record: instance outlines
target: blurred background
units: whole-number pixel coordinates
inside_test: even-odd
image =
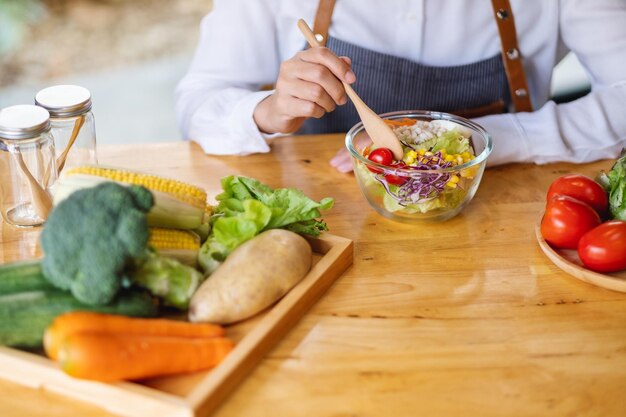
[[[186,71],[197,43],[201,18],[211,9],[212,0],[0,0],[0,108],[16,104],[32,103],[36,92],[42,88],[57,84],[78,84],[92,91],[98,144],[130,143],[180,140],[174,108],[174,88]]]
[[[174,108],[174,88],[186,71],[197,43],[201,18],[211,10],[212,0],[0,0],[0,108],[16,104],[32,103],[34,95],[39,89],[56,84],[78,84],[90,90],[93,98],[98,144],[136,143],[180,140]],[[589,84],[586,75],[575,58],[569,55],[555,70],[553,93],[558,101],[567,101],[586,93]]]

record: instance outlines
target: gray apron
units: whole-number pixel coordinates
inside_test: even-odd
[[[427,110],[448,112],[467,117],[475,117],[486,114],[505,112],[511,102],[507,78],[501,54],[481,61],[465,65],[445,67],[426,66],[406,59],[370,50],[329,36],[326,46],[338,56],[349,56],[352,61],[352,67],[357,79],[353,86],[355,90],[367,105],[378,114],[402,110]],[[307,118],[298,134],[316,134],[346,132],[360,120],[353,104],[349,101],[345,105],[336,107],[335,111],[325,114],[321,119]]]

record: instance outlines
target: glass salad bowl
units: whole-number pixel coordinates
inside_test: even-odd
[[[403,145],[403,159],[394,162],[392,152],[384,148],[376,149],[360,122],[347,133],[345,144],[353,159],[355,177],[363,194],[373,209],[385,217],[395,220],[409,222],[425,220],[442,221],[454,217],[471,201],[478,188],[488,157],[492,150],[492,138],[482,127],[472,121],[446,113],[426,111],[401,111],[380,115],[392,128]]]

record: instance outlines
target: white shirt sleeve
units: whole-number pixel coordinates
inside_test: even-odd
[[[531,162],[540,164],[561,161],[580,163],[601,159],[615,158],[626,144],[626,28],[626,2],[622,0],[597,0],[592,2],[583,0],[560,0],[559,19],[560,34],[565,45],[575,53],[590,76],[592,83],[592,92],[584,97],[569,103],[558,105],[550,101],[534,112],[488,116],[476,119],[493,136],[494,148],[488,164],[492,166],[510,162]]]
[[[207,154],[245,154],[270,151],[265,136],[258,129],[252,117],[254,109],[259,102],[269,95],[272,91],[258,91],[262,85],[274,82],[280,62],[276,45],[276,31],[273,15],[273,1],[228,0],[214,2],[214,9],[202,20],[200,40],[189,71],[176,88],[176,104],[179,123],[184,139],[190,139],[199,143]]]
[[[535,112],[487,116],[476,119],[493,137],[494,149],[488,165],[516,162],[546,163],[557,161],[583,162],[616,157],[626,140],[626,0],[552,0],[548,2],[512,0],[522,55],[528,52],[524,62],[535,108]],[[245,154],[269,151],[265,135],[259,132],[252,115],[257,104],[272,92],[258,91],[261,85],[274,83],[282,60],[289,57],[305,44],[295,25],[298,16],[312,21],[318,0],[214,0],[214,10],[202,21],[200,41],[189,71],[179,84],[176,92],[179,123],[184,138],[197,141],[208,154]],[[455,0],[413,0],[405,2],[382,2],[378,0],[338,1],[333,18],[333,36],[381,52],[391,52],[414,61],[436,66],[461,65],[491,57],[499,51],[497,31],[490,5],[482,0],[459,2]],[[559,105],[547,100],[552,69],[562,49],[571,49],[583,64],[592,81],[592,93],[578,100]],[[440,31],[441,27],[452,27],[462,31]],[[420,35],[429,36],[419,43]]]

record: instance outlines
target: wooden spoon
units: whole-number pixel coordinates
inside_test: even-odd
[[[66,146],[64,150],[61,155],[57,159],[57,172],[59,176],[64,167],[66,160],[68,154],[76,139],[85,120],[85,116],[80,116],[75,122],[73,130]]]
[[[50,196],[47,192],[38,182],[33,176],[24,161],[21,151],[18,149],[13,153],[12,153],[20,169],[27,180],[28,184],[29,192],[31,196],[32,204],[35,212],[39,218],[45,221],[47,219],[49,214],[52,209],[52,200]]]
[[[348,83],[341,81],[347,94],[352,101],[362,121],[364,128],[377,147],[383,147],[391,150],[396,160],[401,160],[403,156],[403,150],[401,144],[392,130],[380,117],[365,104]],[[317,40],[311,29],[303,19],[298,19],[298,26],[311,47],[317,47],[322,46]]]

